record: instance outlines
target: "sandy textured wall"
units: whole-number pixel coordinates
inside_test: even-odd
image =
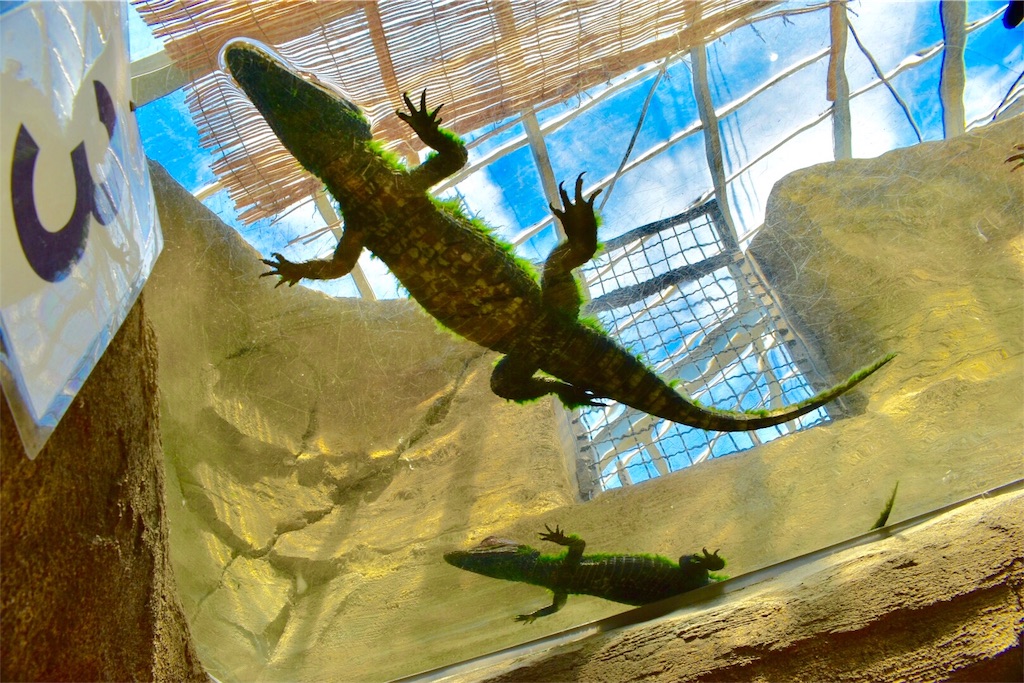
[[[901,478],[901,497],[920,511],[1021,475],[1021,444],[1024,438],[1024,174],[1005,163],[1024,126],[1019,117],[949,141],[922,144],[869,159],[820,165],[791,174],[773,188],[764,230],[750,248],[789,310],[820,343],[829,366],[841,375],[855,367],[859,359],[892,349],[901,354],[864,393],[879,394],[876,420],[858,438],[857,449],[871,459],[877,477]]]
[[[449,638],[437,624],[440,595],[434,575],[450,575],[440,556],[472,534],[496,530],[526,512],[566,506],[573,499],[547,401],[523,408],[496,398],[489,391],[489,375],[496,357],[443,331],[412,302],[333,299],[301,287],[275,289],[256,253],[154,164],[154,187],[167,244],[147,290],[159,339],[164,440],[168,457],[173,556],[182,588],[182,600],[205,664],[222,680],[365,679],[407,673],[424,662],[442,663],[423,639]]]
[[[141,300],[133,308],[42,452],[32,461],[26,457],[5,398],[2,404],[0,447],[0,612],[0,678],[6,681],[207,680],[192,646],[177,595],[168,555],[163,488],[163,460],[159,435],[155,342]]]

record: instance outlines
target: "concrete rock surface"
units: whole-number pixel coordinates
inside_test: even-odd
[[[179,601],[169,555],[164,500],[164,465],[160,442],[156,344],[141,298],[131,311],[42,451],[31,461],[25,454],[5,396],[3,401],[0,440],[0,645],[0,679],[7,681],[111,681],[116,680],[207,681],[195,651]]]

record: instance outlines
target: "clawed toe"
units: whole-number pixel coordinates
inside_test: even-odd
[[[416,134],[426,141],[425,136],[429,137],[438,131],[442,120],[438,115],[444,105],[440,105],[431,112],[427,109],[426,96],[427,92],[425,88],[421,93],[418,109],[414,104],[407,93],[403,93],[402,98],[409,112],[396,111],[397,116],[413,129]]]

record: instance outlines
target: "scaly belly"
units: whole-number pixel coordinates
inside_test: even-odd
[[[468,340],[498,351],[507,352],[514,337],[542,313],[539,283],[508,252],[485,236],[462,226],[449,217],[435,214],[427,219],[427,225],[403,226],[403,230],[393,229],[384,235],[368,238],[367,247],[382,260],[415,300],[440,323]]]

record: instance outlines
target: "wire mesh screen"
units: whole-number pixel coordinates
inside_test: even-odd
[[[701,207],[633,230],[606,243],[603,252],[581,270],[592,299],[586,307],[623,346],[640,355],[665,381],[678,380],[677,388],[706,405],[731,409],[775,408],[813,396],[812,383],[827,384],[810,362],[811,353],[791,328],[753,266],[746,259],[723,218],[716,200]],[[784,425],[751,432],[733,433],[709,432],[653,417],[617,403],[577,411],[572,420],[581,460],[577,469],[582,498],[587,499],[603,490],[628,485],[673,472],[710,458],[741,451],[791,432],[831,419],[824,407]]]

